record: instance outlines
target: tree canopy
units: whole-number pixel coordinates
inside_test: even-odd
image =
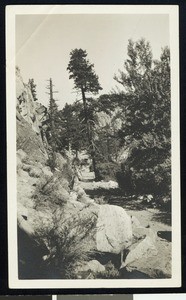
[[[79,49],[75,49],[71,51],[70,56],[70,61],[67,68],[70,74],[69,79],[73,79],[74,81],[74,85],[76,89],[83,89],[84,92],[89,92],[95,94],[96,94],[102,89],[99,83],[99,81],[98,77],[95,73],[94,68],[94,64],[91,64],[87,58],[87,53],[85,50]]]
[[[114,78],[122,84],[124,96],[123,99],[123,122],[122,127],[119,132],[120,137],[123,144],[126,148],[130,149],[130,153],[123,169],[123,174],[133,181],[133,189],[144,192],[150,191],[156,193],[165,193],[170,192],[171,171],[170,156],[171,135],[170,128],[170,52],[168,48],[162,49],[160,60],[153,60],[150,44],[143,39],[136,42],[129,40],[128,51],[129,58],[124,62],[124,70],[119,72],[119,76]],[[125,181],[124,177],[122,180]]]

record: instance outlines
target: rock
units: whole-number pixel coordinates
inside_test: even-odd
[[[29,174],[31,177],[40,178],[38,177],[42,176],[43,173],[41,169],[40,169],[35,166],[33,168],[32,166],[29,172]]]
[[[24,207],[19,204],[18,209],[17,217],[18,221],[18,225],[20,229],[24,231],[27,235],[32,236],[33,236],[35,232],[34,231],[33,227],[31,225],[28,221],[28,210]]]
[[[16,72],[16,95],[17,101],[16,110],[17,132],[17,149],[23,149],[18,151],[24,151],[28,155],[29,159],[34,161],[41,162],[46,162],[48,157],[44,146],[42,138],[43,136],[43,132],[41,133],[42,124],[41,119],[42,119],[41,115],[43,115],[43,109],[41,110],[42,106],[38,103],[34,101],[31,91],[28,85],[24,83],[22,78],[20,74],[20,71],[17,67]]]
[[[105,189],[114,189],[118,188],[118,183],[114,181],[111,180],[107,182],[104,181],[94,182],[94,189],[102,188]]]
[[[89,198],[87,194],[85,192],[83,188],[77,185],[75,185],[73,189],[73,190],[76,194],[77,197],[76,200],[83,203],[88,204],[94,203],[94,200]],[[75,197],[74,198],[75,200]]]
[[[76,272],[85,272],[90,271],[94,273],[101,273],[105,272],[105,268],[101,263],[96,260],[93,260],[86,262],[79,264],[80,265],[76,268]]]
[[[22,170],[22,165],[23,165],[20,157],[17,155],[17,174],[21,168]]]
[[[56,166],[59,170],[63,170],[64,166],[66,163],[66,161],[60,153],[56,153],[55,156],[55,162]]]
[[[131,218],[126,212],[123,208],[117,206],[111,205],[101,205],[98,215],[97,226],[96,240],[97,250],[103,252],[108,252],[118,254],[124,249],[128,248],[132,241],[132,225]]]
[[[35,162],[39,162],[45,164],[48,158],[48,156],[42,141],[41,136],[36,134],[32,129],[31,125],[22,118],[21,117],[21,121],[16,120],[17,124],[17,147],[18,151],[24,151],[29,158],[29,160]]]
[[[158,238],[155,243],[152,243],[152,241],[148,236],[148,241],[147,239],[141,242],[143,247],[145,248],[146,246],[146,250],[139,258],[134,261],[129,263],[129,260],[134,253],[130,255],[127,260],[129,264],[127,265],[126,269],[130,271],[133,270],[138,270],[138,271],[146,274],[152,278],[171,278],[171,272],[172,272],[171,268],[172,260],[170,242],[161,241],[160,242]],[[149,251],[148,252],[147,247],[149,247]],[[139,247],[137,251],[140,251]],[[147,242],[147,245],[143,245],[146,243]],[[142,251],[142,247],[140,245],[141,249]]]
[[[18,149],[17,154],[17,158],[19,158],[21,162],[25,162],[28,158],[27,154],[21,149]]]
[[[46,175],[48,177],[52,177],[53,175],[53,174],[50,169],[50,168],[46,166],[42,168],[42,170],[45,176]]]
[[[34,185],[38,179],[29,176],[28,172],[24,171],[21,169],[20,168],[18,173],[17,180],[17,195],[18,203],[28,208],[29,207],[33,207],[34,203],[32,197],[34,193],[35,189]]]
[[[71,192],[70,193],[70,200],[73,201],[77,201],[77,193],[73,191]]]
[[[135,216],[131,216],[132,224],[133,227],[141,227],[141,223],[139,221]]]
[[[16,68],[16,91],[17,105],[18,119],[20,119],[20,115],[31,125],[33,130],[37,133],[40,134],[41,132],[40,128],[41,128],[43,122],[47,120],[48,116],[47,115],[47,111],[46,107],[45,107],[36,101],[34,101],[32,93],[30,89],[29,85],[25,84],[20,74],[20,70]]]
[[[26,220],[28,217],[28,208],[24,206],[19,202],[18,201],[17,208],[17,212],[18,216],[25,217]]]
[[[141,224],[138,219],[134,216],[131,217],[132,223],[132,228],[133,236],[134,240],[139,239],[141,239],[147,236],[151,236],[152,240],[156,240],[155,239],[157,235],[153,230],[151,230],[149,225],[146,225],[145,227],[141,225]]]
[[[144,240],[139,243],[135,248],[131,250],[127,256],[125,262],[121,264],[123,265],[120,267],[126,267],[130,268],[130,264],[134,262],[139,262],[140,259],[145,257],[147,259],[153,256],[157,256],[158,252],[154,242],[152,238],[150,236],[146,236]]]

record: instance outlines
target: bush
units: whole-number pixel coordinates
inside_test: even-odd
[[[111,180],[115,180],[116,178],[116,174],[119,168],[118,164],[117,164],[113,162],[101,162],[97,164],[98,174],[99,180],[104,180],[108,181]]]
[[[148,148],[144,149],[140,149],[134,148],[124,163],[121,164],[120,172],[119,170],[116,175],[119,186],[127,193],[146,194],[152,194],[157,196],[170,195],[171,191],[171,160],[166,152],[162,150],[158,149],[150,149]]]
[[[58,175],[57,177],[56,175],[51,177],[47,176],[43,176],[39,181],[37,184],[35,191],[32,197],[34,199],[35,203],[35,208],[39,207],[40,206],[46,205],[46,202],[50,202],[52,204],[56,204],[61,205],[65,203],[69,200],[69,195],[67,187],[67,182],[63,177]]]
[[[65,220],[61,208],[54,214],[53,221],[54,227],[50,229],[42,227],[38,233],[38,241],[45,240],[47,245],[50,250],[50,254],[45,262],[48,267],[48,269],[52,270],[61,278],[69,279],[78,278],[78,274],[76,271],[76,266],[85,261],[89,261],[94,253],[93,247],[91,242],[95,234],[96,223],[96,219],[95,215],[93,215],[83,219],[81,219],[77,216],[75,216]]]
[[[109,261],[105,266],[105,270],[106,268],[105,272],[99,273],[97,274],[96,278],[107,279],[115,279],[119,278],[120,275],[119,272],[111,261]]]

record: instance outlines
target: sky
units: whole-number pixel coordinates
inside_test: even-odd
[[[54,98],[59,101],[57,103],[60,109],[67,103],[71,103],[82,98],[73,88],[73,79],[69,80],[69,75],[67,68],[70,58],[70,51],[76,48],[81,48],[87,51],[89,61],[94,64],[95,71],[99,78],[99,81],[103,89],[100,94],[109,93],[112,89],[117,87],[117,82],[113,79],[114,74],[118,74],[118,70],[123,68],[124,61],[127,59],[127,47],[129,38],[136,41],[143,37],[150,42],[154,59],[159,59],[162,47],[169,46],[169,15],[160,14],[137,15],[129,14],[104,14],[98,15],[94,14],[86,15],[72,15],[68,14],[50,15],[30,15],[16,15],[16,65],[20,68],[24,83],[27,83],[29,78],[33,78],[37,86],[36,88],[38,101],[48,107],[49,97],[46,87],[48,84],[47,80],[51,77],[55,86],[54,90],[58,91]]]

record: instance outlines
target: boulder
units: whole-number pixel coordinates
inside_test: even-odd
[[[126,258],[125,262],[123,262],[121,268],[123,267],[127,267],[130,268],[130,265],[135,262],[137,262],[138,263],[140,259],[145,257],[147,259],[154,256],[157,256],[158,252],[154,241],[152,237],[148,236],[146,236],[143,240],[136,245],[129,253]]]
[[[101,273],[105,272],[105,268],[101,263],[96,260],[90,260],[90,261],[79,264],[76,269],[76,272],[85,272],[90,271],[94,273]]]
[[[118,206],[110,205],[101,205],[99,210],[97,222],[96,245],[98,251],[104,252],[108,252],[118,254],[122,251],[130,246],[132,241],[132,225],[131,218],[124,209]]]

